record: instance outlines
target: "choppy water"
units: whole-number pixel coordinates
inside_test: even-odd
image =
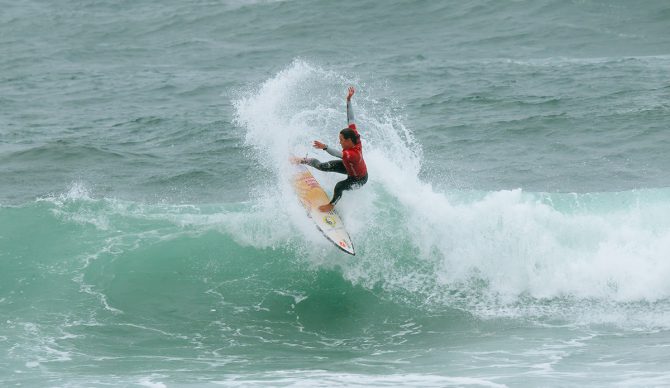
[[[0,2],[0,269],[0,385],[5,386],[490,386],[670,386],[670,193],[668,116],[670,109],[670,6],[663,1],[480,1],[466,2],[392,1],[254,1],[139,2],[53,1]],[[321,156],[308,146],[313,138],[336,144],[337,130],[345,124],[344,99],[347,85],[357,86],[354,104],[371,178],[365,188],[345,195],[338,206],[357,247],[357,257],[343,256],[314,229],[287,185],[287,154]],[[325,187],[332,188],[338,177],[316,173]]]

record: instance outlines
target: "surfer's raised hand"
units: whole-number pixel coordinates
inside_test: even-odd
[[[347,101],[348,100],[350,100],[353,95],[354,95],[355,91],[354,87],[352,86],[351,85],[348,89]]]
[[[323,150],[327,148],[327,145],[319,141],[315,140],[313,143],[313,146],[314,148]]]

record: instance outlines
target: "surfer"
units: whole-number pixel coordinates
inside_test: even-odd
[[[318,160],[313,158],[297,158],[293,159],[293,163],[300,164],[306,164],[319,170],[329,172],[335,172],[348,175],[346,179],[339,182],[335,185],[333,197],[329,203],[319,206],[319,210],[323,212],[328,212],[332,210],[341,197],[344,190],[350,190],[358,188],[365,184],[368,178],[366,165],[362,153],[362,148],[360,136],[357,130],[351,105],[351,98],[355,92],[354,87],[349,87],[348,91],[346,108],[347,114],[348,127],[341,130],[339,134],[339,140],[342,150],[331,149],[328,145],[317,140],[313,141],[313,147],[327,152],[331,155],[341,159],[342,160],[333,160],[322,163]]]

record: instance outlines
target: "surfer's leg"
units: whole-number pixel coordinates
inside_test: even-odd
[[[342,195],[343,189],[344,191],[346,186],[347,188],[347,184],[346,182],[348,179],[347,180],[338,182],[335,186],[334,189],[334,193],[332,198],[330,202],[330,204],[334,205],[338,202]]]
[[[304,163],[319,170],[329,172],[335,172],[343,174],[347,174],[344,164],[341,160],[334,160],[322,163],[318,160],[313,158],[306,158]]]
[[[341,197],[344,190],[350,190],[359,188],[367,182],[367,175],[360,179],[356,179],[352,177],[348,177],[348,178],[344,180],[339,182],[335,185],[334,192],[332,199],[330,202],[334,206]]]

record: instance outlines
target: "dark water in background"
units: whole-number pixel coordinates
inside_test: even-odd
[[[670,344],[670,208],[668,115],[670,108],[670,6],[664,2],[545,1],[531,2],[336,2],[271,1],[115,2],[88,1],[0,3],[0,285],[0,377],[3,386],[181,386],[185,385],[288,386],[661,386],[670,384],[667,349]],[[315,137],[335,145],[337,129],[345,123],[344,98],[348,84],[358,87],[354,105],[371,174],[365,189],[346,194],[339,206],[359,252],[355,259],[341,255],[316,232],[286,185],[286,155],[312,153],[308,145]],[[329,191],[338,178],[322,174],[316,176]]]

